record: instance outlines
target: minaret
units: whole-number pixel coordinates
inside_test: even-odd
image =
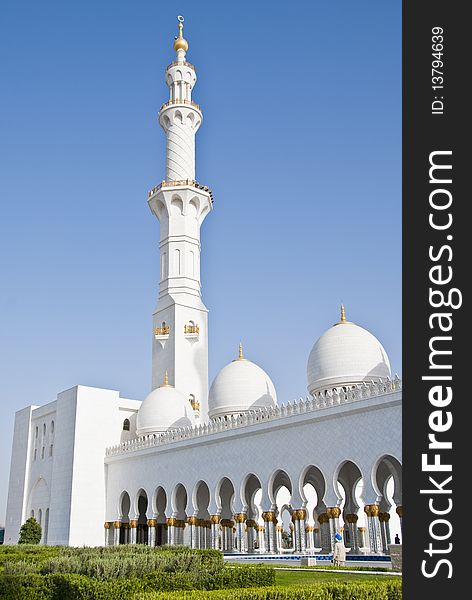
[[[159,387],[167,370],[170,384],[185,394],[193,405],[200,406],[201,421],[207,421],[208,414],[208,312],[201,298],[200,267],[200,226],[212,207],[212,197],[210,189],[195,182],[195,135],[201,124],[203,116],[200,107],[192,101],[191,94],[196,81],[195,67],[186,61],[188,43],[183,36],[183,17],[179,17],[179,33],[174,42],[176,58],[166,69],[166,80],[170,93],[170,100],[162,105],[159,114],[159,122],[166,135],[166,179],[149,192],[148,201],[151,211],[160,221],[160,280],[158,301],[153,316],[154,339],[153,344],[152,389]]]

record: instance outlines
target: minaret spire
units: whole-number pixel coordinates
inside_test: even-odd
[[[188,44],[187,40],[183,36],[183,29],[184,17],[180,15],[177,18],[179,22],[179,32],[178,36],[176,36],[174,44],[174,49],[177,55],[177,61],[182,63],[185,59],[185,55],[188,49]]]

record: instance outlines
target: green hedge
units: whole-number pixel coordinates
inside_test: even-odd
[[[142,545],[125,545],[107,548],[56,548],[39,551],[34,547],[29,547],[25,553],[18,550],[1,554],[5,574],[28,574],[36,572],[41,574],[66,573],[75,573],[103,580],[120,578],[141,577],[156,571],[169,572],[197,572],[206,571],[217,573],[223,569],[224,561],[222,553],[214,550],[194,550],[184,547],[165,547],[161,550]]]
[[[139,593],[132,596],[132,600],[253,600],[401,600],[402,596],[401,581],[390,581],[379,582],[351,582],[347,583],[323,582],[311,585],[270,588],[259,588],[232,590],[202,591],[184,591],[166,594],[157,592]]]
[[[253,586],[269,586],[275,582],[275,571],[264,565],[247,567],[225,568],[216,574],[209,571],[191,572],[158,572],[139,578],[122,578],[111,580],[101,580],[77,574],[21,575],[12,575],[4,574],[0,579],[0,597],[9,600],[25,599],[54,600],[126,600],[139,592],[167,592],[187,590],[208,590],[237,588]]]

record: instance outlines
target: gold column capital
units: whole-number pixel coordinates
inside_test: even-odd
[[[322,524],[328,523],[329,519],[329,517],[327,513],[323,513],[319,515],[318,516],[318,521],[321,525]]]
[[[234,516],[234,520],[238,523],[243,523],[246,521],[247,515],[244,513],[236,513]]]
[[[276,523],[277,521],[277,519],[274,511],[266,511],[262,513],[262,517],[264,521],[268,522],[272,522]]]
[[[358,519],[358,515],[353,513],[349,514],[347,514],[345,515],[345,519],[348,523],[352,524],[357,523]]]
[[[364,510],[364,511],[368,517],[378,517],[380,512],[380,508],[379,505],[375,504],[370,504],[372,505],[365,505]]]
[[[190,525],[196,525],[194,526],[200,525],[199,521],[200,521],[197,516],[190,516],[189,518],[188,516],[187,523]]]
[[[219,524],[221,519],[219,515],[211,515],[210,518],[210,523],[213,524]]]
[[[396,511],[397,515],[401,518],[403,517],[403,506],[397,506]]]
[[[220,524],[222,527],[226,527],[233,528],[234,524],[234,521],[231,519],[221,519]]]
[[[137,528],[138,526],[138,520],[134,519],[132,520],[130,520],[129,523],[130,528]]]
[[[113,527],[116,529],[120,529],[121,527],[121,521],[118,520],[113,522]]]
[[[390,519],[390,514],[387,512],[379,512],[379,514],[378,516],[380,521],[383,522],[388,522]]]
[[[339,518],[339,517],[341,514],[341,509],[338,507],[328,507],[326,513],[330,519]]]
[[[305,509],[297,509],[292,512],[292,520],[304,520],[306,517],[307,513]]]

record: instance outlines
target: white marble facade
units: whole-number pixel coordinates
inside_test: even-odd
[[[158,118],[167,138],[166,178],[148,193],[149,207],[160,223],[160,291],[153,317],[153,366],[152,391],[143,402],[121,398],[117,391],[78,386],[58,394],[57,399],[45,405],[28,407],[16,413],[7,509],[5,543],[16,543],[21,524],[33,514],[43,527],[43,543],[76,545],[185,543],[193,547],[221,548],[225,552],[282,552],[283,513],[289,517],[293,552],[330,552],[336,532],[341,531],[352,553],[384,554],[390,541],[389,512],[393,505],[402,517],[401,456],[401,380],[392,376],[386,351],[370,332],[348,321],[342,306],[341,318],[315,342],[307,365],[307,397],[293,403],[278,403],[274,385],[263,369],[246,358],[241,346],[234,361],[222,368],[208,389],[208,313],[200,293],[200,227],[212,208],[212,192],[195,180],[195,135],[203,120],[202,110],[190,97],[196,81],[195,67],[186,61],[187,46],[181,21],[174,45],[176,60],[165,69],[170,98],[161,108]],[[285,489],[283,506],[278,491]]]

